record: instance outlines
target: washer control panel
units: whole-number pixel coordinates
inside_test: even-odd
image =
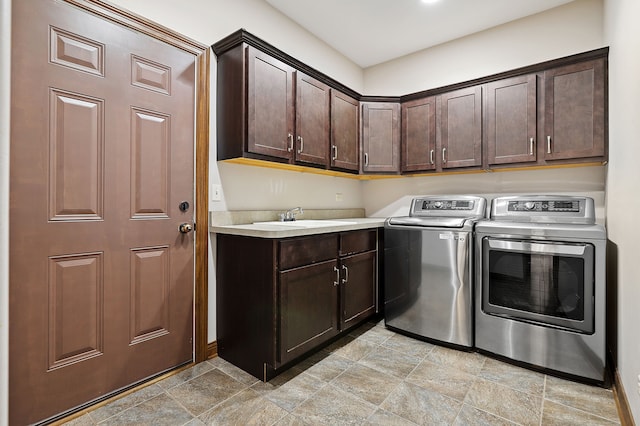
[[[422,200],[421,210],[473,210],[474,206],[474,201],[470,200]]]
[[[520,200],[516,201],[508,201],[508,211],[519,212],[519,211],[542,212],[580,212],[580,203],[576,200]]]
[[[490,219],[495,220],[546,223],[589,224],[595,224],[595,207],[594,200],[589,197],[557,195],[524,195],[520,196],[497,197],[492,201]]]
[[[432,217],[482,218],[486,216],[486,201],[483,197],[463,195],[445,196],[425,196],[412,199],[410,210],[410,216],[415,217]]]

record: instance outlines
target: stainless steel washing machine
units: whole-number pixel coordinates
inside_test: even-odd
[[[486,215],[486,199],[474,196],[429,196],[412,199],[409,217],[393,217],[386,220],[384,231],[384,305],[385,325],[391,329],[420,338],[442,342],[454,346],[469,348],[473,346],[473,229],[475,222]]]
[[[489,219],[478,222],[476,229],[476,241],[475,344],[478,349],[540,368],[601,383],[605,380],[605,334],[606,280],[605,276],[606,232],[604,227],[595,223],[594,199],[586,197],[552,196],[514,196],[493,199]]]

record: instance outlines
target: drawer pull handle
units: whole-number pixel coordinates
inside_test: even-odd
[[[345,272],[345,278],[342,279],[342,283],[345,284],[348,282],[349,278],[349,271],[347,266],[346,265],[342,265],[342,268]]]
[[[368,153],[365,153],[364,156],[365,162],[365,166],[368,166],[369,164]]]
[[[288,133],[288,140],[289,144],[287,150],[289,152],[291,152],[293,149],[294,142],[293,139],[293,135],[290,133]]]
[[[442,162],[445,163],[446,163],[446,148],[442,148]]]
[[[304,142],[303,137],[299,136],[297,138],[300,143],[300,147],[298,151],[298,153],[302,153],[304,148]]]
[[[529,155],[533,155],[534,151],[534,138],[532,138],[534,137],[530,138],[530,148]]]
[[[430,164],[434,165],[434,150],[432,150],[434,149],[430,150],[429,158]]]
[[[333,283],[334,287],[339,285],[340,277],[340,273],[339,269],[335,266],[333,267],[334,271],[336,274],[336,279]]]
[[[551,136],[547,136],[547,153],[550,154],[551,154]]]
[[[335,145],[332,146],[333,153],[332,160],[336,160],[338,156],[338,147]]]

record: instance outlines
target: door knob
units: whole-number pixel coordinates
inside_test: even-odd
[[[193,230],[193,226],[191,224],[187,223],[183,223],[179,225],[179,230],[180,232],[185,234],[190,232]]]

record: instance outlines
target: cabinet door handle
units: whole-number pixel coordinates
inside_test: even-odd
[[[338,156],[338,147],[335,145],[332,146],[333,153],[332,160],[336,160]]]
[[[430,150],[429,157],[430,164],[434,165],[434,150],[432,150],[434,149]]]
[[[368,166],[369,165],[368,154],[369,153],[365,153],[364,156],[365,162],[365,166]]]
[[[290,133],[288,133],[288,140],[289,144],[287,150],[289,152],[291,152],[293,149],[294,142],[293,139],[293,135]]]
[[[302,136],[298,136],[297,138],[300,143],[300,147],[298,151],[298,153],[302,153],[304,148],[304,141]]]
[[[336,279],[333,283],[334,286],[338,286],[340,281],[340,270],[335,266],[333,267],[334,271],[336,274]]]
[[[346,265],[342,265],[342,268],[345,272],[345,278],[342,279],[342,283],[344,284],[348,282],[349,278],[349,271],[347,266]]]
[[[445,163],[446,163],[446,148],[442,148],[442,162]]]
[[[550,154],[551,154],[551,136],[548,135],[547,138],[547,153]]]
[[[530,146],[529,155],[533,155],[534,153],[534,137],[530,138]]]

